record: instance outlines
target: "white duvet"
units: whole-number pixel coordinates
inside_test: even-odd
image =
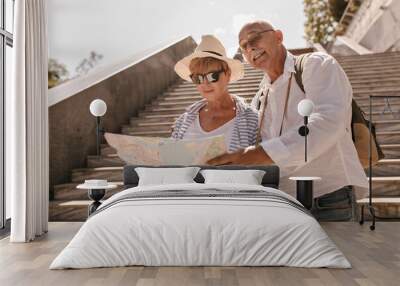
[[[275,189],[251,185],[213,184],[189,184],[137,187],[125,190],[106,200],[100,208],[105,208],[87,220],[72,240],[50,265],[50,269],[106,267],[135,265],[156,266],[281,266],[349,268],[350,264],[313,217],[288,204],[254,198],[237,198],[233,197],[219,198],[208,197],[158,198],[122,201],[112,205],[120,198],[134,192],[180,190],[205,191],[211,188],[220,191],[259,190],[283,196],[299,204],[295,199]]]

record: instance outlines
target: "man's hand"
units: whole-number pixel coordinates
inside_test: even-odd
[[[261,146],[255,147],[256,146],[251,146],[244,149],[242,149],[234,153],[227,153],[216,157],[208,161],[207,160],[207,164],[212,165],[269,165],[274,163],[268,155]]]

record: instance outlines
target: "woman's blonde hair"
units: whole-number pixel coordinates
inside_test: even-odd
[[[228,65],[225,61],[221,60],[211,57],[204,57],[200,58],[193,58],[190,63],[189,68],[191,73],[199,73],[201,74],[206,72],[210,70],[210,68],[214,68],[216,70],[223,70],[229,74],[230,74],[230,69]]]

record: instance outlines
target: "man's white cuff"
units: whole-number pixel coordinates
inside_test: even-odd
[[[268,155],[275,163],[276,165],[281,166],[286,166],[290,156],[290,153],[288,149],[282,142],[278,137],[263,141],[260,144],[264,150]]]

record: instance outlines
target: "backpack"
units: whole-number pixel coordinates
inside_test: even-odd
[[[357,104],[353,98],[352,101],[352,118],[351,122],[352,138],[356,149],[358,154],[359,159],[361,163],[364,168],[369,168],[369,147],[370,135],[369,126],[370,122],[365,118],[365,114]],[[307,53],[295,57],[295,74],[294,74],[296,82],[302,91],[305,92],[304,87],[302,80],[303,66],[304,68],[305,60],[311,53]],[[372,142],[371,149],[372,165],[374,165],[380,160],[384,158],[384,155],[381,148],[377,142],[375,128],[374,124],[371,124]]]

